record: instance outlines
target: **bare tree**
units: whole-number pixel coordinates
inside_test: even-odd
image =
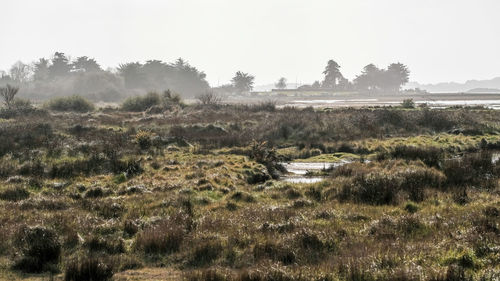
[[[197,98],[202,105],[217,105],[221,103],[222,101],[222,97],[212,91],[206,91],[206,92],[198,96],[197,97]]]
[[[7,83],[6,87],[1,87],[0,90],[0,96],[4,99],[4,103],[7,108],[10,109],[12,108],[14,99],[19,90],[19,88],[18,87],[14,87],[8,84]]]
[[[19,83],[23,83],[28,81],[29,80],[32,73],[30,66],[21,62],[22,61],[17,61],[10,69],[10,76],[15,82]]]

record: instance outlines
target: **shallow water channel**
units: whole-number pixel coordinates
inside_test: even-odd
[[[325,177],[317,176],[312,176],[314,177],[307,176],[307,172],[315,172],[327,169],[344,165],[352,161],[343,160],[338,162],[300,162],[280,163],[285,167],[289,173],[281,178],[283,181],[293,183],[308,183],[310,184],[322,181]]]

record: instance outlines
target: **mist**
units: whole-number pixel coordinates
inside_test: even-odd
[[[381,67],[400,61],[412,67],[412,80],[423,84],[454,81],[459,82],[474,79],[489,79],[499,76],[500,62],[500,40],[498,36],[500,2],[492,0],[468,1],[392,0],[370,1],[339,1],[313,0],[306,5],[299,0],[251,1],[216,0],[212,1],[179,0],[159,1],[104,1],[57,0],[43,1],[21,0],[2,3],[3,15],[0,19],[0,35],[11,44],[2,44],[0,55],[0,69],[8,70],[18,59],[28,64],[41,57],[48,57],[57,51],[71,55],[92,57],[99,61],[103,69],[114,68],[125,62],[144,62],[151,59],[172,62],[181,56],[207,74],[207,81],[214,87],[228,82],[239,69],[254,74],[256,86],[273,83],[280,77],[302,84],[312,83],[318,79],[326,61],[333,59],[343,66],[344,77],[352,80],[359,74],[359,70],[370,62]]]

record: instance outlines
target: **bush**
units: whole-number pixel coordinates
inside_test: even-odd
[[[447,184],[454,186],[460,186],[472,184],[481,184],[486,183],[493,173],[494,171],[494,166],[492,162],[492,156],[491,152],[483,152],[479,153],[474,153],[466,155],[460,159],[453,159],[444,162],[443,171],[447,178]]]
[[[12,106],[14,109],[21,110],[28,110],[33,108],[31,101],[29,99],[15,98],[12,104]]]
[[[110,254],[115,254],[124,253],[125,251],[125,246],[123,240],[119,239],[114,241],[110,238],[104,238],[96,236],[93,236],[85,242],[84,245],[86,247],[91,251],[94,252],[104,252]]]
[[[215,93],[211,91],[208,91],[198,96],[197,97],[197,98],[201,105],[211,106],[215,106],[220,104],[222,100],[222,97]]]
[[[354,193],[354,197],[360,202],[378,205],[395,203],[399,191],[401,186],[401,180],[394,175],[381,172],[378,172],[362,175],[355,177],[352,190]],[[344,190],[345,195],[346,190]]]
[[[220,256],[223,250],[223,246],[222,246],[221,242],[215,239],[210,240],[199,241],[201,242],[197,243],[192,254],[192,255],[190,264],[194,266],[203,266],[209,264]]]
[[[16,235],[15,245],[21,255],[20,259],[15,263],[14,268],[31,273],[36,273],[53,269],[53,265],[58,263],[61,255],[61,246],[57,234],[53,231],[40,226],[34,227],[22,227]]]
[[[422,201],[425,197],[425,188],[439,188],[445,181],[444,175],[439,171],[433,168],[428,168],[417,162],[406,164],[400,161],[389,161],[378,164],[382,166],[366,165],[355,163],[338,168],[334,172],[334,176],[352,177],[352,180],[344,181],[340,195],[340,199],[349,200],[376,205],[389,204],[396,204],[399,199],[403,199],[399,196],[404,194],[400,192],[406,192],[411,200],[416,201]]]
[[[152,134],[151,132],[139,130],[139,132],[135,135],[134,139],[137,144],[138,144],[140,148],[144,150],[149,148],[152,144],[151,137],[152,139]]]
[[[426,165],[431,166],[437,167],[443,158],[443,153],[440,148],[434,147],[418,147],[414,146],[398,145],[391,153],[392,158],[399,158],[409,160],[422,160]]]
[[[56,111],[67,112],[78,112],[82,113],[89,112],[94,110],[94,106],[91,102],[84,98],[80,96],[74,95],[76,96],[55,98],[48,101],[45,105],[48,109]]]
[[[1,200],[12,201],[18,201],[23,200],[28,198],[30,194],[25,188],[19,187],[15,187],[13,188],[9,188],[0,192],[0,198]]]
[[[414,103],[413,99],[404,99],[401,104],[402,107],[405,108],[409,109],[411,108],[415,108],[415,101]]]
[[[159,94],[154,92],[150,92],[144,96],[130,97],[125,100],[121,105],[121,109],[125,111],[140,112],[145,111],[150,108],[154,106],[162,104],[161,103],[161,98]]]
[[[73,260],[68,263],[65,270],[65,281],[102,281],[111,280],[113,273],[111,266],[110,266],[96,258],[92,257],[85,257],[87,258],[77,259]]]
[[[164,220],[157,225],[148,228],[138,234],[134,246],[136,250],[142,251],[146,254],[167,254],[175,252],[179,250],[180,246],[184,239],[186,232],[185,222],[182,221],[186,218],[177,218]]]
[[[296,259],[295,253],[288,247],[282,245],[270,240],[269,240],[264,243],[260,243],[255,245],[253,251],[254,259],[259,260],[263,258],[267,258],[272,260],[281,262],[286,265],[294,263]]]

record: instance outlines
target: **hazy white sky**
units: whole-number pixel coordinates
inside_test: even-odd
[[[7,0],[0,3],[0,69],[6,70],[16,61],[30,62],[40,57],[48,57],[55,51],[61,51],[74,57],[85,55],[96,58],[103,67],[115,67],[121,62],[157,59],[172,61],[179,57],[185,58],[193,65],[206,72],[211,85],[228,82],[236,71],[241,70],[256,75],[256,84],[267,84],[284,75],[291,82],[310,82],[321,79],[323,69],[328,59],[334,59],[341,65],[344,75],[352,80],[368,62],[384,67],[391,62],[401,61],[409,66],[412,72],[411,80],[422,82],[463,81],[470,79],[486,79],[500,76],[500,0],[238,0]]]

